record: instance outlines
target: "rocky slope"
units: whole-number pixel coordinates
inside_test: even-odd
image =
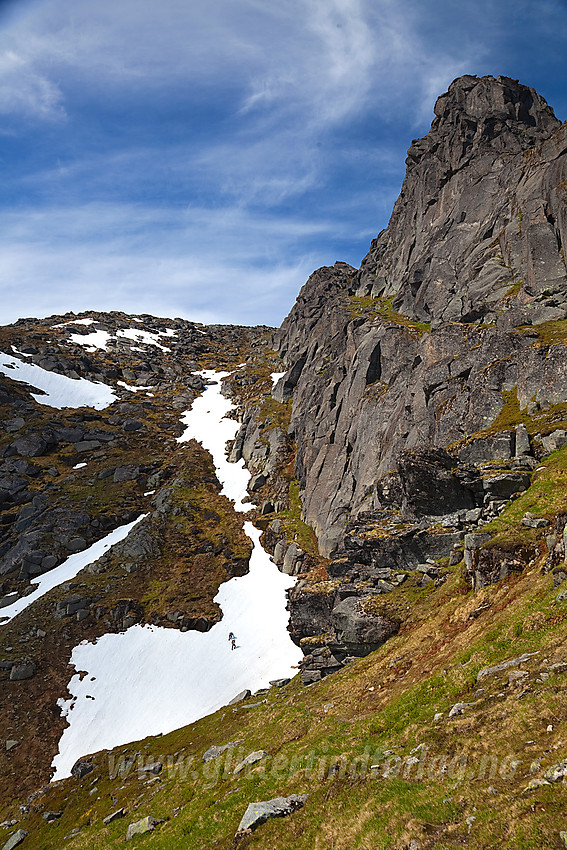
[[[42,368],[48,374],[79,377],[111,386],[118,399],[103,409],[65,407],[58,410],[30,398],[29,387],[2,375],[0,458],[0,643],[1,649],[0,738],[19,742],[12,749],[2,748],[1,795],[33,791],[51,775],[50,765],[65,723],[56,701],[64,697],[73,670],[68,665],[72,648],[80,642],[146,622],[183,629],[208,630],[221,614],[213,600],[220,582],[246,571],[251,546],[229,501],[221,495],[211,458],[195,441],[180,445],[175,440],[182,432],[181,416],[205,384],[195,372],[204,366],[236,366],[265,335],[265,329],[196,326],[189,322],[92,312],[88,317],[58,316],[39,321],[26,319],[0,330],[0,348]],[[59,585],[4,626],[2,612],[34,590],[33,580],[48,574],[72,554],[82,552],[116,528],[144,514],[148,514],[129,536],[71,581]]]
[[[34,589],[30,582],[143,512],[149,514],[128,537],[74,579],[47,594],[0,629],[0,758],[0,788],[6,831],[39,848],[116,846],[125,840],[124,814],[152,834],[137,840],[159,847],[378,847],[409,848],[567,846],[564,746],[567,594],[565,487],[567,471],[567,276],[564,251],[567,223],[567,130],[535,91],[507,78],[464,76],[437,100],[431,132],[410,146],[405,180],[388,228],[375,239],[359,270],[340,262],[312,274],[280,330],[199,326],[186,321],[94,313],[25,320],[0,330],[0,350],[56,373],[106,383],[118,399],[106,407],[53,410],[40,403],[5,369],[0,378],[0,588],[5,608]],[[197,443],[177,444],[181,414],[205,386],[196,371],[206,366],[234,372],[225,383],[242,424],[229,453],[249,467],[253,518],[280,569],[299,578],[289,598],[291,636],[305,652],[300,677],[172,734],[87,758],[73,779],[43,787],[64,725],[56,701],[66,695],[71,650],[80,640],[150,622],[175,628],[208,630],[220,615],[212,600],[221,581],[246,571],[250,548],[241,520],[220,492],[211,459]],[[245,804],[265,800],[262,811],[285,818],[257,826]]]

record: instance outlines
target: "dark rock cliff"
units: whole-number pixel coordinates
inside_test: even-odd
[[[479,460],[515,456],[514,432],[505,431],[508,406],[520,412],[542,410],[567,401],[567,347],[553,334],[566,316],[567,286],[564,247],[567,237],[567,131],[538,93],[506,77],[459,77],[437,101],[432,128],[425,138],[413,142],[408,152],[407,173],[388,227],[374,240],[358,271],[343,263],[316,271],[303,287],[292,310],[275,336],[275,344],[288,369],[273,393],[282,403],[293,397],[290,431],[297,442],[296,474],[300,482],[305,520],[316,530],[321,553],[330,556],[343,548],[347,523],[389,505],[383,476],[400,468],[400,452],[424,446],[459,450],[461,461],[475,461],[473,436],[483,438]],[[441,514],[479,504],[478,493],[435,471],[426,505],[413,504],[413,516]],[[396,506],[407,511],[408,505],[401,496]]]

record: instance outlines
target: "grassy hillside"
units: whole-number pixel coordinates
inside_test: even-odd
[[[567,661],[567,600],[557,600],[559,591],[536,560],[523,573],[473,595],[463,584],[460,566],[452,567],[443,586],[424,590],[399,634],[376,652],[353,663],[342,672],[304,689],[295,681],[253,697],[175,732],[94,756],[95,769],[80,780],[72,779],[50,786],[31,801],[30,811],[16,826],[30,833],[24,845],[42,850],[122,847],[128,825],[148,815],[164,820],[152,833],[134,838],[130,846],[154,848],[335,848],[484,848],[562,847],[560,832],[567,829],[566,788],[560,781],[524,791],[529,782],[567,757],[567,673],[552,665]],[[247,803],[293,793],[309,795],[304,807],[289,817],[271,820],[232,844]],[[483,676],[481,670],[526,653],[534,653],[525,662]],[[245,756],[260,749],[268,755],[236,776],[233,768]],[[210,745],[238,744],[204,765],[202,757]],[[123,806],[127,815],[105,826],[102,819]],[[164,767],[158,775],[138,770],[158,760]],[[62,812],[60,818],[47,825],[43,816],[48,811]],[[449,719],[449,709],[457,703],[469,704]],[[19,817],[16,806],[3,812],[3,819]],[[16,827],[0,833],[6,839]]]

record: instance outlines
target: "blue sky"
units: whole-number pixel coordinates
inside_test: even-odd
[[[567,119],[567,0],[457,2],[441,0],[157,0],[0,0],[0,151],[3,175],[0,201],[0,324],[17,318],[93,308],[186,317],[197,321],[280,324],[312,269],[342,259],[358,266],[373,237],[386,225],[405,172],[404,157],[411,140],[429,131],[435,99],[460,73],[507,75],[535,88],[548,100],[561,120]]]

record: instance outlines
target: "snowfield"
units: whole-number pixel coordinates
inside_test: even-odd
[[[10,355],[0,352],[0,372],[13,380],[21,382],[43,391],[45,395],[31,393],[32,397],[40,404],[58,409],[89,407],[99,410],[106,408],[119,398],[110,387],[102,383],[93,382],[83,378],[79,379],[72,379],[56,372],[47,371],[32,363],[22,361]]]
[[[0,609],[1,626],[8,622],[53,588],[75,577],[81,569],[97,560],[112,546],[127,537],[134,526],[147,515],[143,514],[135,520],[116,529],[83,551],[70,556],[58,567],[32,580],[37,587],[32,593],[19,599],[7,607]]]
[[[243,527],[253,544],[249,574],[222,583],[215,599],[222,609],[223,619],[206,633],[147,626],[135,626],[120,634],[106,634],[95,643],[83,642],[73,650],[71,661],[77,671],[86,671],[86,676],[74,675],[68,687],[73,698],[58,704],[70,725],[64,730],[53,765],[55,781],[69,776],[73,764],[82,755],[179,728],[219,709],[246,687],[253,691],[268,686],[271,679],[294,675],[303,653],[292,643],[288,632],[287,591],[296,580],[280,572],[259,544],[260,532],[248,521]],[[204,393],[182,417],[187,429],[179,441],[196,438],[211,452],[223,490],[240,511],[249,508],[243,501],[249,474],[241,465],[226,463],[225,442],[236,434],[238,422],[223,418],[235,406],[220,393],[220,382],[206,388]],[[201,372],[209,380],[219,380],[227,373]],[[228,635],[231,630],[237,636],[237,650],[232,650]]]
[[[279,571],[259,545],[260,532],[246,522],[245,529],[255,543],[248,574],[224,583],[215,598],[222,608],[224,618],[207,633],[135,625],[123,633],[105,635],[95,644],[84,642],[73,650],[71,662],[78,671],[86,670],[88,675],[81,679],[75,674],[68,687],[74,699],[59,703],[70,725],[63,733],[53,765],[56,769],[54,780],[69,776],[73,764],[82,755],[179,728],[219,709],[245,688],[252,690],[268,686],[271,678],[294,675],[302,653],[290,640],[287,631],[286,591],[295,581]],[[232,650],[228,635],[231,630],[237,635],[237,650]]]
[[[176,441],[181,443],[193,439],[201,443],[203,447],[211,453],[219,480],[223,486],[221,492],[234,502],[234,506],[237,511],[247,511],[253,507],[252,503],[242,501],[247,495],[247,487],[251,474],[246,470],[243,458],[237,463],[228,463],[225,449],[227,441],[234,438],[239,428],[239,424],[235,419],[224,418],[235,406],[221,392],[221,379],[227,376],[231,373],[211,370],[204,370],[198,374],[209,381],[218,381],[206,388],[205,392],[194,401],[192,408],[184,413],[181,418],[182,423],[186,425],[186,430]]]

